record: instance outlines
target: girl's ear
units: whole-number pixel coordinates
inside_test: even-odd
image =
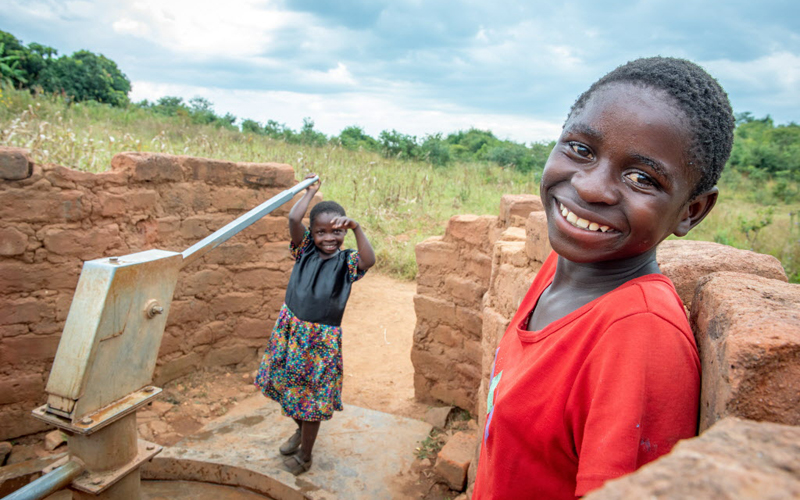
[[[709,190],[699,195],[687,203],[683,213],[683,217],[679,222],[673,234],[680,237],[684,236],[705,218],[715,205],[718,197],[718,188],[714,187]]]

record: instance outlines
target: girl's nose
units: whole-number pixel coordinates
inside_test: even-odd
[[[578,171],[571,177],[571,183],[582,200],[588,203],[599,203],[611,205],[618,201],[618,195],[617,186],[614,181],[612,168],[605,164],[601,163]]]

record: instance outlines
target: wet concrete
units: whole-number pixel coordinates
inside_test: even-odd
[[[415,458],[415,449],[429,434],[431,426],[424,422],[348,405],[330,420],[322,423],[314,451],[312,469],[296,478],[285,470],[278,448],[296,429],[294,422],[281,414],[279,405],[259,395],[242,402],[226,415],[210,423],[196,434],[166,449],[143,470],[143,478],[202,480],[242,486],[266,493],[273,498],[356,499],[390,499],[403,497],[393,486],[397,476],[408,471]]]

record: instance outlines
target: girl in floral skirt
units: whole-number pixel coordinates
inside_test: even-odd
[[[294,419],[299,429],[280,447],[280,453],[287,456],[283,463],[295,476],[310,469],[312,462],[312,452],[321,421],[330,419],[335,411],[341,411],[342,369],[342,333],[340,325],[352,283],[360,279],[375,262],[375,255],[370,243],[359,224],[346,216],[344,209],[333,201],[323,201],[313,207],[310,214],[310,230],[306,229],[302,221],[311,200],[319,188],[319,181],[310,186],[289,213],[290,245],[295,262],[279,317],[272,331],[268,348],[261,363],[255,382],[265,395],[280,403],[284,414]],[[354,231],[358,250],[340,250],[348,228]],[[315,176],[309,173],[305,179]]]

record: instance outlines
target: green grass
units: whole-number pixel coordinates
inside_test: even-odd
[[[85,171],[98,172],[108,169],[113,155],[125,151],[145,151],[213,158],[231,161],[288,163],[294,167],[300,180],[308,171],[319,174],[323,182],[321,190],[325,198],[340,202],[352,217],[362,224],[375,249],[379,271],[405,280],[416,277],[414,245],[433,235],[442,235],[448,219],[453,215],[470,213],[497,215],[501,196],[507,193],[538,193],[539,172],[523,173],[486,162],[454,163],[444,167],[383,157],[373,152],[355,151],[332,145],[317,147],[292,144],[221,128],[192,124],[187,117],[162,116],[136,107],[116,108],[91,102],[68,105],[60,97],[44,96],[33,97],[28,92],[3,89],[0,98],[0,144],[29,148],[35,162],[54,163]],[[757,184],[732,171],[720,183],[721,194],[718,206],[704,222],[690,234],[691,238],[715,241],[774,255],[781,261],[793,281],[800,282],[800,229],[799,225],[800,199],[788,204],[777,198],[774,183]],[[772,221],[753,238],[744,233],[742,221],[752,221],[767,207],[773,207]],[[346,244],[354,247],[355,241],[350,236]],[[797,193],[796,183],[790,187]]]

